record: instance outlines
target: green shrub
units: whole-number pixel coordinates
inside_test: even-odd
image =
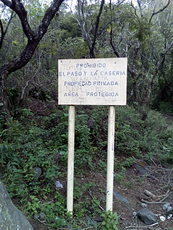
[[[147,120],[141,120],[141,114],[131,107],[126,107],[120,107],[116,110],[118,115],[116,127],[116,151],[120,154],[125,154],[128,156],[135,156],[139,158],[143,158],[152,157],[156,156],[159,157],[163,154],[165,154],[164,145],[170,145],[169,138],[173,138],[173,128],[168,125],[165,118],[159,113],[155,111],[149,111],[147,115]]]
[[[103,221],[101,225],[102,228],[100,229],[105,230],[118,230],[118,217],[117,213],[114,213],[110,211],[107,211],[103,213],[103,215],[102,213]]]

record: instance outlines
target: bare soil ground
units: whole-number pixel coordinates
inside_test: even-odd
[[[144,171],[138,171],[138,166],[136,169],[135,165],[127,169],[124,177],[122,181],[118,182],[115,180],[114,190],[120,194],[129,201],[129,204],[117,199],[114,196],[114,211],[118,213],[120,222],[119,230],[131,229],[132,230],[144,229],[151,230],[173,230],[173,217],[168,220],[162,221],[160,220],[160,216],[166,216],[162,206],[166,203],[173,203],[173,167],[163,167],[161,164],[159,165],[154,164],[151,166],[144,165],[143,163],[138,163],[147,173]],[[151,211],[155,214],[158,215],[157,220],[157,224],[153,226],[148,226],[143,223],[136,217],[135,213],[144,207],[145,206]],[[106,182],[105,178],[100,174],[94,174],[90,176],[97,182],[98,186],[103,188]],[[102,204],[105,209],[105,204],[103,194],[100,194],[103,204]],[[146,195],[147,191],[152,195]],[[96,192],[93,192],[94,196],[97,196]],[[105,182],[103,186],[103,181]]]
[[[160,219],[160,216],[166,216],[162,206],[166,203],[171,203],[173,206],[173,166],[169,165],[165,166],[158,164],[147,165],[143,162],[139,162],[137,165],[144,169],[142,172],[139,168],[134,165],[126,169],[125,175],[121,181],[115,179],[118,172],[115,173],[115,177],[114,190],[120,194],[128,200],[129,204],[117,199],[114,196],[114,212],[117,212],[119,217],[119,230],[127,230],[125,229],[134,230],[173,230],[173,217],[162,222]],[[106,195],[105,191],[106,185],[106,173],[100,172],[88,171],[84,177],[78,175],[75,179],[78,185],[92,182],[95,183],[95,186],[87,191],[85,199],[90,196],[95,197],[100,201],[100,209],[105,209],[106,203],[105,205]],[[153,226],[146,225],[137,218],[135,214],[138,211],[144,207],[142,206],[146,206],[152,212],[157,215],[157,224]],[[31,221],[36,230],[47,230],[46,226],[36,222],[37,221]],[[152,195],[145,195],[147,190]],[[95,217],[95,221],[99,221],[99,217]]]

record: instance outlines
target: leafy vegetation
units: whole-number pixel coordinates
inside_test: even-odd
[[[116,213],[113,213],[109,211],[106,212],[102,214],[102,215],[104,219],[102,223],[102,230],[111,230],[109,229],[114,230],[118,230],[118,217]]]
[[[95,197],[89,195],[92,189],[98,189],[95,183],[90,182],[82,184],[79,182],[75,185],[74,198],[75,202],[74,211],[74,219],[71,219],[66,210],[66,195],[63,189],[57,189],[55,185],[55,180],[66,181],[67,143],[67,131],[68,115],[66,107],[62,109],[53,109],[49,115],[42,117],[38,116],[34,116],[32,111],[24,109],[20,111],[21,116],[17,119],[11,118],[4,124],[5,128],[1,128],[1,141],[0,145],[1,153],[1,167],[4,171],[4,179],[12,198],[19,199],[22,209],[29,215],[39,217],[40,213],[44,213],[44,219],[51,229],[71,226],[79,228],[88,224],[93,225],[95,229],[100,226],[98,222],[87,221],[87,217],[94,218],[102,215],[104,220],[101,225],[103,229],[118,229],[118,221],[116,215],[109,213],[102,214],[100,207],[102,201]],[[125,107],[117,107],[116,134],[116,155],[121,159],[116,164],[116,168],[120,170],[116,177],[116,181],[123,181],[124,175],[126,168],[131,166],[136,160],[142,158],[148,161],[152,159],[156,160],[165,161],[172,160],[173,150],[172,142],[173,138],[173,127],[167,124],[166,120],[160,113],[153,111],[149,111],[146,120],[142,120],[140,112],[132,107],[127,106]],[[76,119],[76,140],[75,159],[76,175],[85,176],[88,170],[101,170],[105,171],[106,167],[107,129],[107,108],[100,106],[90,109],[78,108]],[[42,172],[39,178],[35,175],[34,169],[37,167],[41,168]]]

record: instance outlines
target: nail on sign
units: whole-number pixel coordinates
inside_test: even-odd
[[[59,104],[64,105],[126,105],[127,78],[127,58],[101,58],[99,59],[62,59],[58,61],[58,98]]]

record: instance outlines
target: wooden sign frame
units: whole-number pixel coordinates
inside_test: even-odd
[[[101,59],[63,59],[58,61],[58,76],[59,74],[58,83],[58,93],[59,91],[58,100],[59,104],[64,105],[126,105],[127,76],[127,58],[105,58]]]
[[[127,83],[127,58],[104,58],[102,59],[64,59],[58,60],[58,103],[61,105],[69,105],[68,136],[68,161],[67,184],[67,208],[68,212],[73,213],[73,200],[74,178],[74,157],[75,135],[75,105],[109,105],[108,120],[108,136],[107,159],[107,176],[106,199],[106,211],[113,211],[113,193],[114,171],[114,148],[115,126],[115,105],[126,105]]]

